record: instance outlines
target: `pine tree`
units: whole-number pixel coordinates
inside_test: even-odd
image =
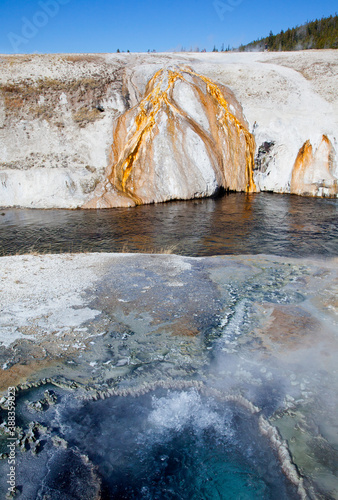
[[[270,31],[269,36],[250,43],[245,46],[241,45],[238,50],[242,51],[255,49],[264,50],[266,45],[270,51],[290,51],[304,49],[321,49],[338,48],[338,17],[336,13],[335,16],[331,16],[327,18],[317,19],[300,26],[290,29],[288,28],[284,33],[283,29],[279,34],[275,35]]]

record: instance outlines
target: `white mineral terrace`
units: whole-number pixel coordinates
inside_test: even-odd
[[[311,50],[289,53],[141,54],[1,56],[0,93],[0,206],[17,206],[41,208],[62,207],[66,208],[120,206],[210,195],[219,185],[238,190],[261,190],[317,196],[337,196],[338,78],[338,50]],[[242,128],[233,129],[240,122]],[[174,71],[176,80],[170,79]]]

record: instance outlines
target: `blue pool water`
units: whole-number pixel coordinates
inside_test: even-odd
[[[224,403],[201,395],[194,389],[183,391],[157,390],[139,397],[112,397],[104,400],[81,402],[65,391],[53,388],[58,398],[58,404],[35,416],[35,420],[52,429],[52,436],[56,435],[67,441],[67,447],[52,447],[50,435],[41,439],[42,447],[35,457],[28,452],[17,457],[18,483],[22,488],[23,498],[36,499],[128,499],[245,500],[290,500],[298,498],[294,487],[289,484],[282,472],[277,459],[265,438],[258,433],[257,420],[247,410],[233,403]],[[17,410],[20,423],[28,422],[31,416],[25,405],[27,393],[20,397]],[[29,396],[34,399],[42,391],[33,389]],[[98,483],[100,491],[99,498],[95,494]]]

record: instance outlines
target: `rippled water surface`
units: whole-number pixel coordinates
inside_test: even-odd
[[[159,252],[165,250],[185,255],[196,256],[231,254],[272,254],[284,256],[336,256],[338,249],[338,201],[331,199],[318,199],[265,193],[253,194],[232,193],[220,198],[176,202],[127,208],[104,210],[47,210],[5,209],[0,212],[0,255],[23,253],[28,251],[51,252],[87,251],[102,252]]]

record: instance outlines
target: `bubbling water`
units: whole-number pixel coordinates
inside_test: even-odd
[[[141,396],[115,396],[102,400],[79,400],[69,391],[51,386],[47,387],[55,396],[55,405],[34,414],[34,423],[30,422],[33,412],[26,402],[42,398],[47,386],[23,391],[17,398],[17,410],[18,424],[22,429],[31,428],[25,436],[35,436],[30,447],[39,442],[39,452],[32,455],[28,448],[26,453],[17,452],[17,484],[20,497],[42,499],[47,498],[72,500],[145,499],[243,499],[247,500],[294,499],[299,498],[295,488],[286,478],[281,469],[277,456],[271,448],[269,439],[261,434],[258,414],[234,399],[230,401],[216,395],[207,395],[193,387],[189,389],[154,389]],[[7,489],[6,475],[2,474],[0,480],[0,491],[4,497]],[[6,464],[1,464],[3,471]]]
[[[112,397],[105,400],[87,402],[81,406],[76,405],[71,409],[65,404],[59,423],[65,422],[64,437],[72,447],[80,449],[97,467],[102,479],[102,498],[182,499],[241,498],[246,499],[297,498],[294,488],[285,479],[277,459],[270,447],[269,441],[261,436],[258,430],[258,420],[245,409],[234,403],[224,403],[201,395],[197,390],[193,389],[178,391],[157,390],[139,397]]]

